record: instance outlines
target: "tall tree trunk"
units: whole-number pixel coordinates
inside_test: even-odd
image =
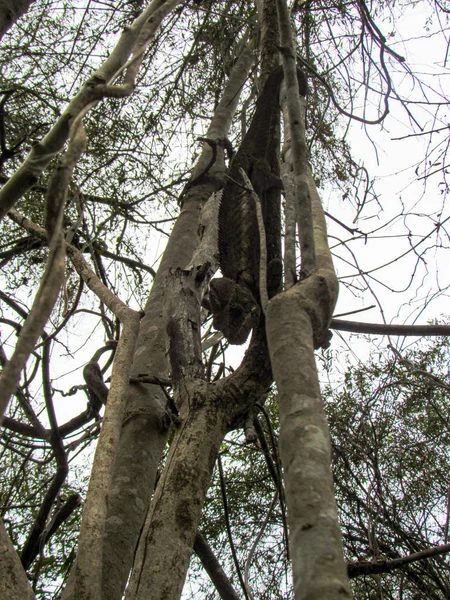
[[[211,402],[205,382],[198,381],[190,386],[189,397],[185,398],[187,413],[172,442],[165,469],[152,502],[152,507],[142,533],[131,580],[126,595],[126,600],[180,598],[191,555],[204,501],[210,482],[218,451],[226,431],[225,411],[218,409],[217,402]]]
[[[118,459],[110,496],[109,511],[105,534],[103,580],[103,596],[109,600],[119,600],[122,596],[133,561],[136,546],[154,488],[157,470],[166,443],[171,422],[166,406],[166,398],[159,385],[145,384],[131,384],[129,391],[125,418],[121,436]],[[200,210],[223,178],[225,170],[223,150],[218,146],[216,163],[207,171],[209,178],[191,187],[184,196],[182,209],[172,232],[152,288],[142,321],[133,364],[133,376],[148,375],[167,381],[169,374],[169,367],[166,350],[167,346],[166,321],[164,315],[164,306],[167,301],[167,277],[170,272],[185,268],[190,264],[198,242],[197,232]],[[249,51],[244,51],[234,68],[222,100],[218,106],[207,134],[208,139],[216,140],[226,137],[239,96],[239,92],[254,58]],[[193,174],[193,179],[207,167],[211,158],[211,147],[205,143],[205,149]]]
[[[140,539],[129,587],[126,596],[126,600],[144,600],[150,597],[154,600],[180,597],[191,555],[202,509],[219,449],[226,432],[242,423],[245,416],[256,401],[260,400],[271,381],[271,371],[265,341],[264,327],[260,327],[254,332],[250,346],[240,367],[230,376],[214,383],[208,383],[200,378],[201,364],[196,366],[188,354],[171,351],[172,366],[181,356],[180,373],[180,384],[176,386],[182,402],[181,422],[175,436]],[[190,320],[184,319],[186,332],[191,326]],[[179,345],[185,343],[181,334],[175,343]],[[188,305],[193,294],[186,294]],[[193,341],[196,334],[194,326]]]
[[[304,101],[300,100],[297,82],[297,69],[290,18],[285,0],[276,0],[279,23],[286,90],[284,110],[286,147],[283,154],[287,167],[284,172],[286,178],[285,187],[293,196],[301,256],[300,281],[271,300],[267,312],[267,336],[274,378],[278,388],[280,411],[280,454],[284,470],[288,513],[289,543],[293,568],[295,599],[300,600],[322,599],[335,600],[351,597],[335,500],[331,467],[331,445],[327,422],[324,412],[314,354],[314,350],[324,343],[338,295],[338,283],[329,248],[323,208],[309,167],[305,132]]]
[[[316,247],[316,270],[308,277],[270,301],[267,313],[267,334],[272,367],[279,394],[280,414],[280,451],[285,477],[289,532],[289,542],[293,566],[295,600],[311,600],[315,598],[340,599],[351,597],[343,551],[331,471],[331,447],[327,422],[324,413],[313,348],[320,345],[328,326],[337,297],[338,287],[327,242],[322,206],[311,174],[309,180]]]

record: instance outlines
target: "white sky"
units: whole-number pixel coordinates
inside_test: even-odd
[[[417,243],[420,237],[433,231],[437,215],[441,213],[441,222],[450,215],[446,206],[442,174],[439,169],[443,162],[438,151],[434,153],[435,166],[428,170],[439,171],[425,182],[418,179],[423,173],[423,166],[415,174],[415,169],[422,161],[430,141],[428,136],[411,137],[401,140],[393,139],[411,134],[405,110],[395,101],[390,101],[390,113],[382,125],[363,126],[355,121],[351,128],[351,143],[355,158],[359,158],[375,179],[375,187],[382,210],[374,201],[364,212],[357,226],[365,233],[393,219],[402,211],[410,213],[407,218],[399,218],[366,243],[363,239],[351,243],[350,247],[357,255],[361,269],[368,271],[391,261],[410,248],[406,235],[410,226],[414,235],[411,243]],[[446,268],[448,257],[447,249],[435,249],[436,234],[417,248],[419,252],[424,247],[433,247],[427,254],[425,267],[412,252],[400,261],[371,273],[388,287],[373,282],[373,287],[384,309],[386,321],[412,322],[416,316],[421,324],[447,311],[447,293],[440,302],[435,301],[422,313],[424,300],[438,288],[444,289],[450,284],[450,270]],[[441,88],[444,96],[450,97],[449,69],[443,65],[448,43],[441,34],[429,39],[420,39],[424,34],[425,12],[411,9],[408,18],[402,19],[398,26],[399,34],[388,42],[395,50],[406,57],[408,65],[426,85]],[[448,108],[440,110],[440,122],[434,122],[432,114],[427,107],[409,106],[424,131],[447,125],[449,121]],[[341,294],[336,313],[344,312],[375,303],[372,295],[366,293],[356,299],[341,285]],[[346,203],[337,201],[333,190],[324,194],[324,200],[332,214],[351,226],[354,214]],[[412,88],[410,78],[394,73],[393,78],[397,91],[409,99],[421,98],[417,84]],[[381,322],[379,310],[374,309],[349,319]],[[433,135],[431,146],[441,143],[441,148],[446,148],[448,131]],[[340,276],[354,273],[354,269],[345,265],[341,260],[336,260],[336,267]],[[403,37],[416,38],[413,43],[392,43],[401,36],[403,30]],[[407,288],[415,268],[414,284],[402,294],[389,291]],[[342,238],[342,231],[331,222],[329,228],[331,235],[336,231]],[[350,254],[340,250],[340,256],[352,261]],[[443,244],[448,246],[447,236],[443,235]],[[437,98],[436,94],[427,91],[430,98]],[[390,236],[403,235],[402,240]],[[431,219],[426,215],[435,215]],[[367,131],[372,141],[367,138]]]

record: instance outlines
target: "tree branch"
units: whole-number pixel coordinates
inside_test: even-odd
[[[389,335],[410,336],[450,336],[450,325],[405,325],[387,324],[363,323],[338,319],[333,319],[330,325],[330,329],[338,330],[357,333]]]
[[[347,566],[349,578],[354,578],[363,575],[370,575],[390,572],[403,566],[410,563],[429,558],[450,552],[450,544],[447,544],[431,548],[399,558],[391,560],[372,561],[368,562],[363,561],[349,564]]]

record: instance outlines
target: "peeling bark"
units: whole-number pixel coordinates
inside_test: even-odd
[[[166,296],[166,305],[168,336],[168,352],[171,364],[174,398],[181,415],[181,421],[174,438],[139,541],[130,582],[126,594],[126,600],[143,600],[151,596],[152,600],[161,600],[180,597],[190,560],[203,506],[218,453],[225,434],[236,420],[243,417],[267,388],[271,378],[263,330],[257,329],[240,368],[228,378],[212,384],[205,382],[201,352],[199,311],[204,281],[197,278],[198,272],[195,268],[191,270],[178,270],[167,275],[167,286],[171,293]]]
[[[105,532],[104,547],[103,596],[109,600],[120,600],[132,566],[136,546],[153,492],[158,466],[168,438],[170,419],[166,410],[166,399],[159,385],[137,383],[129,386],[125,416],[121,433],[119,453],[109,497],[109,510]],[[208,177],[189,188],[183,198],[182,210],[176,222],[154,281],[141,324],[133,363],[132,376],[149,375],[169,379],[169,366],[166,352],[167,342],[164,306],[166,299],[167,273],[192,266],[198,242],[198,225],[201,208],[220,184],[225,172],[223,149],[219,147],[217,153],[218,159],[208,172]],[[234,67],[222,100],[218,106],[207,135],[211,139],[225,138],[239,98],[239,92],[253,60],[252,54],[246,49]],[[206,143],[192,177],[196,178],[210,162],[212,149]]]

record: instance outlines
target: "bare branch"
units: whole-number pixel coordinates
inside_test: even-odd
[[[372,575],[376,574],[387,573],[411,563],[440,555],[450,553],[450,544],[444,544],[446,545],[437,546],[399,558],[391,560],[365,561],[348,564],[347,566],[349,578],[354,578],[363,575]]]
[[[65,258],[65,247],[62,234],[62,222],[65,198],[68,186],[74,167],[85,147],[86,137],[82,123],[78,122],[74,128],[68,149],[55,172],[50,186],[47,205],[54,211],[48,219],[51,235],[49,253],[44,274],[32,308],[23,326],[13,355],[1,373],[0,408],[0,423],[11,395],[16,387],[20,374],[42,331],[50,315],[56,301],[64,278]]]

